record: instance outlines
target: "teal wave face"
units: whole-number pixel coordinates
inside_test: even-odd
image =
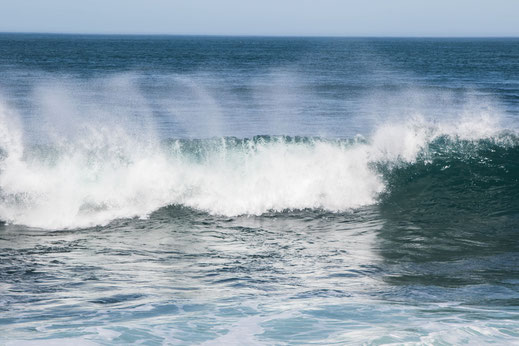
[[[519,279],[517,267],[517,245],[519,241],[519,147],[517,137],[508,135],[497,138],[474,141],[464,141],[440,138],[430,144],[427,152],[415,163],[402,165],[384,173],[389,189],[383,194],[379,207],[380,217],[385,223],[378,233],[379,251],[389,272],[395,273],[384,278],[388,283],[400,286],[414,286],[433,285],[439,287],[463,287],[467,285],[479,285],[480,289],[474,296],[471,304],[507,305],[514,306],[518,303],[515,296],[507,298],[497,297],[490,287],[494,285],[506,285],[505,281]],[[452,300],[465,300],[460,296],[452,296]]]
[[[447,137],[441,137],[429,144],[427,150],[421,153],[416,162],[391,168],[382,167],[388,188],[382,199],[382,204],[397,208],[426,210],[434,215],[436,209],[442,208],[448,214],[459,214],[469,213],[487,216],[497,216],[518,213],[519,207],[517,201],[519,197],[519,140],[515,135],[504,134],[496,138],[475,141],[453,140]]]

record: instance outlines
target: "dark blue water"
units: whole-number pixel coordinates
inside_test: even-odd
[[[36,35],[2,34],[0,38],[0,307],[1,343],[10,344],[225,344],[516,344],[519,338],[519,39],[394,39]]]

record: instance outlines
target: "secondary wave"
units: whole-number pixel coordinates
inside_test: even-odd
[[[514,133],[504,131],[489,117],[460,121],[455,124],[432,124],[418,118],[403,124],[386,124],[377,128],[369,138],[335,139],[300,137],[260,136],[249,139],[221,138],[196,140],[141,141],[117,126],[86,126],[81,136],[43,145],[24,145],[23,132],[8,108],[4,107],[0,111],[0,218],[6,222],[44,228],[73,228],[107,224],[116,218],[145,217],[155,210],[168,205],[181,205],[214,214],[230,216],[249,215],[304,209],[322,209],[335,212],[341,212],[376,203],[389,194],[397,196],[407,177],[419,174],[438,174],[447,166],[456,169],[457,162],[467,162],[469,169],[474,162],[489,161],[489,152],[498,157],[504,152],[514,155],[510,160],[517,160],[518,140]],[[514,171],[503,169],[500,176],[517,184],[517,166]],[[499,166],[487,168],[501,170]]]

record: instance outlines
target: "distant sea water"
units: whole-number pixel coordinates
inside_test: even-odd
[[[519,344],[519,39],[277,38],[245,37],[108,36],[0,34],[0,344],[105,345],[124,344],[283,345],[404,344],[408,345],[489,344]]]

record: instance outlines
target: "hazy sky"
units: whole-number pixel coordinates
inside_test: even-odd
[[[519,36],[519,0],[316,0],[105,0],[0,0],[0,32],[58,32],[81,33],[148,33],[173,34],[252,35],[315,35],[370,36]]]

